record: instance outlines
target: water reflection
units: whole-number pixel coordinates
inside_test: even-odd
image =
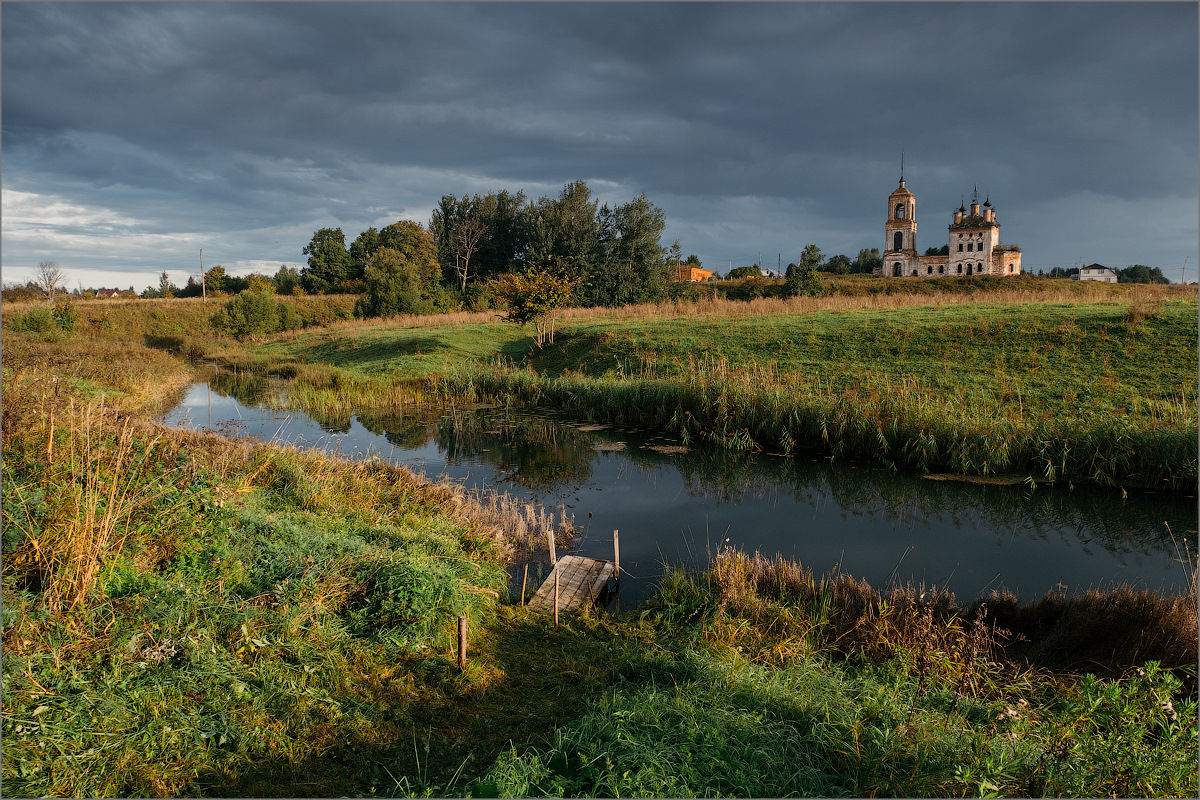
[[[401,414],[283,415],[268,408],[285,402],[281,385],[258,377],[229,374],[213,378],[211,390],[230,404],[211,417],[210,428],[223,418],[241,418],[248,434],[357,455],[377,454],[435,477],[442,472],[469,485],[498,488],[529,500],[572,509],[583,531],[576,544],[581,554],[610,558],[613,529],[621,529],[621,565],[629,571],[621,593],[634,603],[670,563],[703,567],[712,551],[727,544],[801,560],[818,573],[837,568],[881,585],[891,580],[947,586],[962,596],[973,596],[1003,586],[1030,600],[1056,588],[1073,591],[1122,583],[1167,591],[1184,591],[1191,569],[1178,561],[1185,537],[1194,555],[1197,521],[1195,499],[1143,493],[1123,498],[1118,490],[984,485],[928,480],[866,465],[700,449],[668,453],[660,451],[672,441],[652,433],[583,425],[559,415],[488,408],[414,408]],[[209,394],[201,384],[165,421],[210,420],[200,409]]]

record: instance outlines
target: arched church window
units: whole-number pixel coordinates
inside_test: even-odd
[[[944,274],[945,270],[945,266],[940,264],[938,270],[939,274]]]
[[[957,263],[957,272],[958,274],[962,274],[963,270],[963,266],[960,262],[958,265]]]
[[[896,218],[903,219],[905,215],[904,208],[903,204],[897,204],[896,209]]]
[[[933,265],[929,265],[927,268],[927,274],[932,274],[933,271],[932,266]]]
[[[893,269],[893,276],[901,276],[901,262],[895,262]]]
[[[894,235],[893,250],[897,251],[901,251],[903,248],[903,236],[902,232],[897,231]]]

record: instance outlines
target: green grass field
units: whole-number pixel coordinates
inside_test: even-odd
[[[263,343],[236,345],[203,331],[203,313],[172,319],[180,301],[146,302],[108,326],[79,323],[72,334],[4,331],[0,439],[3,449],[3,792],[15,796],[990,796],[1197,796],[1196,601],[1122,589],[1019,606],[1009,597],[961,607],[901,589],[882,594],[847,576],[814,579],[801,565],[724,551],[705,574],[669,573],[656,597],[637,613],[565,615],[561,627],[507,598],[504,553],[528,545],[527,516],[488,512],[452,487],[426,485],[403,470],[200,433],[162,430],[150,420],[195,376],[184,356],[221,359],[291,376],[298,398],[317,403],[393,403],[414,392],[494,393],[605,414],[669,420],[691,403],[707,425],[765,417],[793,397],[835,422],[880,403],[902,434],[906,402],[947,414],[958,397],[1018,396],[1012,427],[1077,409],[1081,392],[1138,430],[1184,431],[1195,444],[1195,300],[1134,309],[1112,304],[859,308],[764,316],[581,314],[564,326],[555,345],[538,352],[525,331],[475,318],[438,323],[340,322]],[[1074,405],[1020,363],[1035,358],[1050,374],[1077,370]],[[468,668],[455,666],[457,616],[469,618]],[[765,422],[750,436],[769,441]]]
[[[877,459],[913,470],[1015,475],[1037,482],[1063,480],[1113,485],[1182,488],[1196,483],[1197,307],[1195,300],[1134,300],[1121,302],[924,305],[882,309],[864,308],[726,318],[701,317],[565,318],[555,342],[538,350],[526,332],[500,322],[433,327],[400,326],[379,321],[302,334],[229,354],[231,362],[300,378],[293,387],[295,402],[315,410],[342,407],[351,395],[362,406],[397,402],[407,387],[468,396],[564,407],[595,418],[655,427],[719,446],[788,452],[816,448],[827,455]]]

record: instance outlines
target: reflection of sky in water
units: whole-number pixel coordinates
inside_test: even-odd
[[[163,422],[238,432],[268,441],[287,442],[354,457],[376,455],[434,478],[444,474],[469,486],[493,488],[549,506],[565,505],[580,529],[575,552],[602,558],[612,557],[612,530],[620,530],[624,598],[636,602],[667,564],[703,566],[711,553],[724,544],[801,561],[819,575],[836,568],[882,587],[890,580],[948,587],[964,599],[1004,586],[1028,600],[1060,587],[1073,591],[1125,583],[1152,589],[1182,591],[1187,578],[1163,523],[1168,520],[1181,547],[1185,536],[1195,554],[1196,501],[1133,493],[1122,503],[1114,490],[1039,490],[1031,495],[1022,488],[932,482],[859,465],[830,466],[822,459],[759,457],[699,451],[683,456],[663,456],[640,449],[646,434],[586,433],[541,421],[532,438],[545,437],[555,446],[546,449],[519,435],[489,436],[486,432],[503,424],[477,421],[463,430],[437,427],[440,410],[410,414],[399,420],[354,418],[329,426],[345,432],[331,433],[304,414],[246,406],[199,383]],[[594,443],[626,441],[626,451],[595,451]]]

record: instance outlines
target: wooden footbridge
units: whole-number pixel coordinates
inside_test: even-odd
[[[620,576],[618,532],[614,530],[614,560],[610,561],[573,555],[556,558],[552,532],[550,536],[550,554],[553,567],[550,574],[527,604],[532,609],[554,613],[556,618],[560,611],[572,611],[607,600],[610,595],[609,582],[614,579],[619,587]]]

